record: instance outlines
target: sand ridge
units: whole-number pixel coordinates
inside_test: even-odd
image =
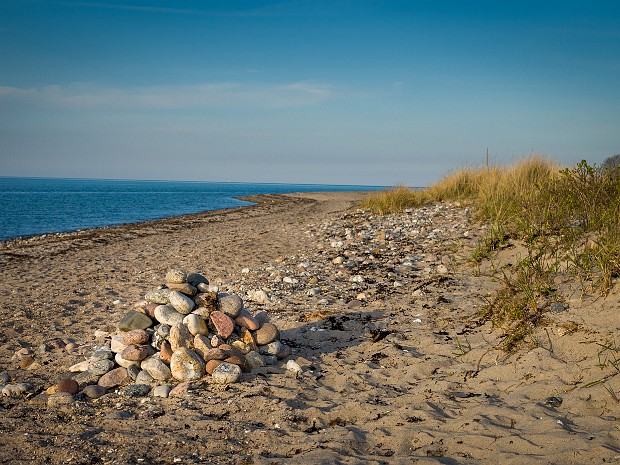
[[[547,315],[547,325],[534,333],[535,344],[509,356],[496,348],[502,333],[479,320],[478,312],[499,284],[483,265],[480,276],[466,260],[485,228],[472,222],[467,210],[453,204],[440,204],[390,217],[380,217],[355,209],[363,193],[328,193],[260,196],[258,206],[13,242],[0,248],[0,305],[3,320],[0,338],[0,371],[8,371],[14,380],[34,383],[36,388],[24,398],[2,398],[0,406],[0,460],[6,463],[347,463],[606,463],[620,460],[620,435],[617,428],[619,379],[615,368],[619,302],[617,291],[607,298],[573,295],[567,312]],[[72,364],[84,359],[96,329],[110,330],[135,301],[160,282],[172,266],[200,272],[226,290],[246,296],[246,306],[270,312],[304,371],[295,378],[282,367],[268,367],[244,376],[243,382],[223,388],[206,379],[194,384],[186,397],[166,399],[126,399],[113,392],[95,401],[77,401],[68,407],[52,408],[33,402],[34,395],[51,385]],[[72,351],[37,352],[38,346],[56,337],[71,337],[83,345]],[[30,369],[19,369],[15,353],[21,348],[29,349],[37,362]],[[263,288],[272,296],[269,305],[257,305],[246,292]]]

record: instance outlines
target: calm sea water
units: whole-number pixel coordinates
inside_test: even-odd
[[[237,207],[251,204],[234,197],[261,194],[270,194],[298,192],[379,190],[385,187],[377,186],[353,186],[290,184],[269,184],[112,180],[0,177],[0,240],[50,233],[61,232],[158,219],[203,211]]]

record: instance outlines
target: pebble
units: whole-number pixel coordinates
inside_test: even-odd
[[[248,330],[253,331],[260,329],[260,324],[258,320],[246,310],[244,308],[234,320],[237,325]]]
[[[201,274],[194,272],[192,272],[187,274],[186,281],[195,285],[202,284],[207,286],[209,285],[209,281],[206,277]]]
[[[197,286],[198,291],[204,293],[211,292],[215,292],[215,293],[219,292],[219,288],[218,286],[214,286],[203,283],[197,283],[196,288]]]
[[[210,319],[217,331],[218,335],[224,339],[226,339],[233,333],[234,329],[234,323],[232,319],[227,315],[220,311],[215,311],[210,314]]]
[[[187,271],[180,269],[169,269],[165,276],[166,283],[179,284],[187,282]]]
[[[65,392],[71,394],[77,394],[79,391],[79,383],[73,379],[63,379],[57,384],[57,388],[58,392]]]
[[[266,363],[264,359],[258,352],[252,351],[245,355],[246,361],[248,366],[252,369],[262,367],[266,365]]]
[[[213,380],[217,383],[222,384],[229,384],[237,382],[241,376],[241,368],[237,365],[226,362],[223,362],[213,370],[212,375]]]
[[[286,364],[286,369],[297,377],[303,371],[301,367],[298,363],[293,360],[289,360]]]
[[[160,358],[164,363],[169,364],[170,364],[173,352],[172,348],[169,342],[165,341],[162,345],[159,354]]]
[[[233,319],[237,317],[243,308],[243,300],[239,296],[235,295],[224,294],[220,294],[218,297],[218,307],[221,312]]]
[[[256,342],[259,345],[264,345],[268,344],[273,341],[279,336],[279,332],[277,328],[274,324],[270,323],[264,323],[259,330],[257,330],[255,334]]]
[[[176,379],[180,381],[190,381],[200,379],[205,373],[205,367],[204,363],[197,354],[184,347],[181,347],[172,354],[170,365],[171,374]]]
[[[193,300],[185,295],[177,291],[171,291],[169,295],[170,305],[172,305],[176,311],[184,315],[189,314],[195,306],[195,304]]]
[[[122,357],[121,353],[117,353],[114,359],[115,362],[121,367],[128,368],[131,366],[139,366],[140,362],[138,361],[131,361],[126,359]]]
[[[155,357],[151,357],[144,360],[141,364],[141,368],[147,372],[153,378],[161,381],[169,379],[172,375],[170,368],[160,359]]]
[[[180,313],[173,307],[169,305],[161,305],[156,308],[154,312],[156,320],[160,323],[165,325],[172,326],[176,324],[182,323],[184,318],[184,314]]]
[[[144,297],[148,302],[150,302],[164,305],[170,303],[169,296],[171,291],[168,289],[159,289],[148,292]]]
[[[91,357],[91,359],[101,360],[105,359],[109,359],[113,358],[114,354],[110,347],[104,346],[103,347],[99,347],[95,349]]]
[[[35,359],[31,356],[29,355],[24,357],[18,362],[18,366],[22,369],[25,369],[31,366],[35,361]]]
[[[441,264],[436,267],[436,270],[438,274],[444,275],[448,273],[448,269],[445,265]]]
[[[183,320],[183,324],[186,325],[189,331],[193,336],[197,335],[201,335],[205,336],[208,335],[208,330],[206,322],[204,319],[197,315],[192,313],[187,315]]]
[[[550,308],[551,312],[556,313],[560,313],[566,311],[567,309],[563,304],[558,302],[555,302],[551,304]]]
[[[149,394],[151,390],[151,386],[144,384],[131,384],[126,386],[120,391],[120,395],[124,397],[141,397],[145,396]]]
[[[270,302],[270,298],[267,292],[261,289],[253,291],[248,291],[248,297],[252,300],[258,304],[264,305],[269,303]]]
[[[254,314],[254,318],[258,321],[261,326],[266,323],[270,322],[270,319],[268,314],[264,311],[260,311]]]
[[[261,345],[258,347],[259,351],[259,354],[266,355],[275,355],[279,353],[282,349],[282,344],[281,342],[276,340],[266,345]]]
[[[111,337],[110,343],[111,351],[115,353],[119,353],[123,351],[127,346],[124,342],[124,335],[122,334],[116,334]]]
[[[136,365],[130,365],[127,369],[128,377],[129,375],[130,380],[135,382],[136,379],[141,370],[140,366]]]
[[[133,380],[135,384],[140,385],[149,385],[149,386],[157,384],[155,380],[147,371],[143,370],[139,371],[134,380]]]
[[[171,291],[175,291],[179,292],[188,296],[193,296],[197,294],[199,290],[195,287],[188,283],[177,284],[173,284],[169,283],[168,287]]]
[[[201,334],[197,334],[194,338],[193,343],[194,347],[194,351],[201,357],[205,360],[205,355],[208,351],[212,349],[211,343],[208,338]]]
[[[183,382],[172,388],[169,393],[169,397],[183,397],[187,395],[190,389],[190,383],[184,382]]]
[[[102,375],[114,368],[114,361],[107,359],[94,359],[92,358],[88,360],[89,365],[87,370],[95,374]]]
[[[171,387],[167,385],[159,385],[161,386],[156,386],[152,391],[154,397],[167,398],[168,398],[171,391]]]
[[[98,385],[109,388],[121,385],[129,381],[129,376],[126,368],[120,367],[112,370],[101,377],[98,382]]]
[[[205,366],[205,372],[211,375],[217,367],[223,363],[223,360],[218,360],[214,359],[208,361]]]
[[[145,359],[148,355],[148,351],[147,346],[133,344],[126,347],[119,355],[125,360],[139,362]]]
[[[209,349],[203,353],[203,359],[207,362],[211,360],[224,360],[228,355],[225,351],[218,347],[216,348]]]
[[[154,322],[146,315],[140,312],[130,310],[122,319],[117,326],[120,331],[130,331],[136,329],[145,329],[150,327]]]
[[[556,408],[554,407],[559,407],[563,403],[563,399],[560,397],[554,396],[552,396],[545,399],[544,404],[549,407]]]
[[[187,326],[182,323],[181,324],[177,324],[171,327],[169,336],[168,337],[168,341],[170,345],[173,352],[177,350],[182,347],[189,349],[193,349],[193,344],[194,336],[190,332]]]
[[[159,351],[161,349],[162,345],[166,340],[169,335],[170,331],[170,326],[165,324],[159,324],[154,327],[154,331],[151,337],[151,346]]]
[[[9,397],[18,397],[27,393],[31,388],[32,390],[33,385],[29,383],[17,383],[13,384],[7,384],[3,387],[1,392],[2,396]]]
[[[96,399],[105,395],[107,391],[105,387],[97,385],[88,385],[83,389],[83,393],[88,397],[91,399]]]
[[[101,376],[101,374],[94,373],[88,370],[77,374],[73,376],[73,379],[78,382],[78,383],[83,390],[86,386],[97,383]]]
[[[128,332],[123,335],[123,343],[128,346],[131,345],[141,345],[145,344],[149,341],[150,335],[146,330],[142,329],[137,329]]]

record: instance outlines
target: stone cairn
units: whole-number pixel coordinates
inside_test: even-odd
[[[96,398],[112,388],[122,387],[121,394],[132,397],[147,395],[152,390],[155,396],[168,397],[172,388],[170,384],[181,384],[199,380],[209,374],[215,383],[227,384],[239,381],[241,374],[266,365],[274,365],[291,354],[291,349],[279,340],[279,330],[270,320],[266,312],[260,311],[254,315],[244,308],[243,300],[239,296],[218,292],[217,286],[212,286],[203,275],[173,268],[166,275],[166,285],[147,293],[144,300],[126,314],[117,325],[118,331],[110,336],[110,344],[97,348],[89,359],[71,366],[69,370],[77,374],[72,379],[64,380],[55,387],[59,392],[69,387],[60,384],[72,384],[67,392],[76,393],[82,387],[87,396]]]

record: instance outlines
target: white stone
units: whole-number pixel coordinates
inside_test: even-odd
[[[212,377],[214,381],[220,384],[229,384],[237,382],[241,376],[241,368],[238,366],[227,362],[223,362],[212,372]]]
[[[124,338],[123,334],[117,334],[111,337],[111,350],[116,353],[122,352],[127,346],[124,342]]]
[[[171,306],[172,305],[175,310],[182,314],[187,314],[191,312],[195,305],[194,301],[192,299],[177,291],[171,291],[169,297]]]
[[[155,318],[159,323],[164,324],[169,326],[173,326],[183,322],[184,315],[175,310],[172,306],[168,305],[161,305],[155,308],[154,313]]]
[[[303,371],[301,367],[298,363],[293,360],[288,360],[285,367],[290,372],[297,376]]]
[[[115,354],[115,362],[120,366],[126,368],[128,368],[133,365],[134,366],[140,366],[140,362],[138,361],[130,361],[123,358],[122,357],[120,353]]]
[[[192,336],[201,335],[208,336],[208,330],[206,321],[198,315],[194,314],[188,314],[183,320],[183,324],[187,326],[188,329]]]
[[[151,357],[142,361],[141,365],[141,369],[146,371],[153,378],[157,380],[167,380],[172,376],[170,368],[163,363],[158,357]]]

